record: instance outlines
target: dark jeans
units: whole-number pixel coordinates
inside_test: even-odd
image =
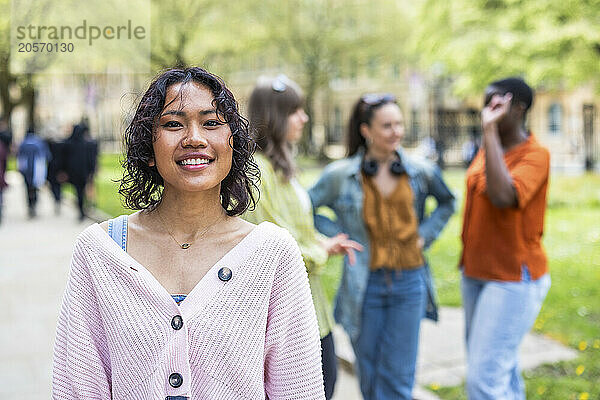
[[[60,203],[60,202],[62,198],[62,185],[60,182],[56,181],[50,181],[50,187],[54,198],[56,203]]]
[[[81,185],[79,184],[74,186],[76,190],[78,206],[79,209],[80,219],[83,219],[85,215],[84,211],[85,195],[85,184]]]
[[[27,197],[29,212],[29,216],[31,217],[35,216],[35,211],[37,203],[37,194],[38,190],[35,186],[31,185],[32,186],[27,186]]]
[[[324,380],[325,392],[325,396],[327,400],[331,399],[333,394],[337,376],[337,361],[332,333],[330,333],[321,339],[322,357],[322,365]]]

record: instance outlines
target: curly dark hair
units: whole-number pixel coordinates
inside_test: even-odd
[[[256,145],[250,135],[248,122],[239,112],[238,105],[232,93],[221,78],[199,67],[192,67],[183,69],[169,69],[157,76],[142,97],[131,122],[125,131],[124,140],[125,155],[122,164],[124,171],[118,191],[123,197],[123,202],[126,207],[133,210],[152,209],[161,204],[164,182],[156,167],[148,165],[150,160],[154,158],[153,143],[156,139],[156,130],[159,117],[164,108],[168,89],[172,84],[194,82],[209,89],[214,97],[213,103],[219,116],[228,124],[232,133],[230,144],[233,150],[232,167],[225,179],[221,182],[220,197],[222,206],[229,216],[237,216],[256,205],[260,172],[253,158]]]

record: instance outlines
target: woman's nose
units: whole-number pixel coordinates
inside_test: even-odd
[[[394,126],[394,133],[396,136],[400,136],[404,134],[404,125],[402,124],[398,124]]]
[[[182,143],[184,147],[188,146],[195,147],[206,147],[207,143],[206,139],[203,133],[203,129],[196,124],[191,124],[186,131],[186,135]]]
[[[309,121],[309,117],[303,109],[301,111],[301,118],[303,122],[303,123],[307,123]]]

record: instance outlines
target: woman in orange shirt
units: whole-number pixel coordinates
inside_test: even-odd
[[[463,304],[465,312],[467,355],[467,391],[469,399],[525,399],[524,388],[518,363],[518,348],[524,336],[530,329],[535,320],[550,286],[546,257],[541,243],[549,172],[549,154],[524,127],[527,113],[533,101],[533,90],[520,78],[509,78],[491,83],[486,90],[484,105],[481,115],[483,132],[482,147],[467,172],[466,199],[462,234],[463,250],[461,259]]]

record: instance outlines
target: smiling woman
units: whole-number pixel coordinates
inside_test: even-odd
[[[126,130],[125,139],[126,156],[123,161],[124,173],[119,192],[124,198],[125,205],[129,208],[136,210],[155,207],[162,199],[163,178],[154,164],[154,141],[160,141],[163,132],[169,132],[166,138],[175,136],[172,132],[189,132],[191,118],[195,119],[194,124],[198,123],[201,116],[205,118],[204,125],[226,126],[229,130],[232,153],[231,162],[233,166],[221,184],[221,204],[229,215],[239,215],[253,202],[250,189],[257,180],[258,172],[251,158],[255,146],[249,134],[247,121],[240,115],[233,95],[218,77],[206,73],[195,76],[191,74],[187,77],[181,70],[171,70],[158,77],[151,85],[140,101],[133,120]],[[195,95],[201,93],[210,96],[204,110],[198,110],[202,105]],[[205,111],[211,114],[195,115],[200,111]],[[190,107],[196,108],[193,112]]]
[[[54,362],[53,393],[54,399],[95,398],[133,398],[179,400],[190,398],[233,399],[323,398],[319,333],[305,267],[296,242],[287,231],[267,222],[255,226],[237,217],[255,203],[251,189],[256,186],[258,171],[252,157],[254,146],[249,134],[247,121],[240,115],[234,98],[221,79],[201,68],[171,69],[157,77],[143,96],[132,121],[125,133],[125,171],[119,190],[128,206],[138,212],[86,228],[77,241],[58,323]]]

